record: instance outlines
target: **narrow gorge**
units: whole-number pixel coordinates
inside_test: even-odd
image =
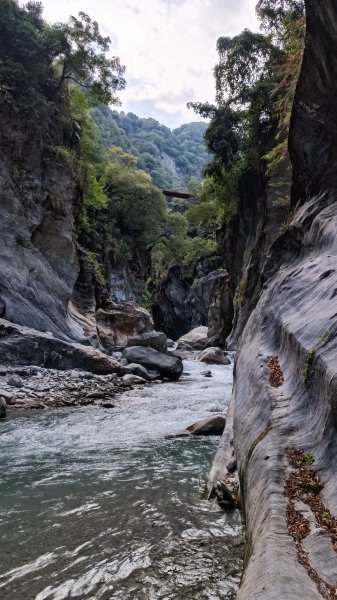
[[[2,462],[0,482],[0,596],[5,600],[180,600],[329,600],[337,596],[336,350],[337,284],[336,256],[337,74],[337,7],[333,0],[258,0],[252,30],[227,29],[226,18],[237,13],[241,25],[248,22],[246,2],[239,2],[235,13],[224,2],[213,77],[215,101],[188,101],[198,120],[165,126],[144,109],[146,117],[116,108],[128,87],[149,88],[114,56],[113,12],[72,16],[51,21],[49,1],[22,3],[16,0],[0,0],[0,431]],[[155,0],[160,27],[193,8],[188,0],[169,8],[163,0]],[[133,1],[118,14],[131,10],[135,32],[143,12]],[[211,2],[206,15],[219,21],[217,9]]]

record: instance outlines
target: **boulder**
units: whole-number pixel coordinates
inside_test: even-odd
[[[181,351],[192,352],[194,351],[194,349],[191,345],[184,341],[180,339],[179,341],[178,339],[177,350]]]
[[[123,352],[123,356],[131,363],[138,363],[148,369],[158,371],[162,377],[165,377],[172,380],[178,380],[183,371],[183,365],[181,359],[161,353],[149,347],[136,346],[134,347],[126,348]]]
[[[127,347],[141,346],[150,347],[160,352],[165,353],[167,349],[167,338],[165,334],[161,332],[153,331],[129,337],[127,343]]]
[[[204,326],[200,326],[190,331],[190,332],[179,338],[178,343],[178,349],[182,348],[179,344],[183,343],[187,343],[193,350],[201,350],[205,349],[207,344],[207,340],[208,328]]]
[[[205,362],[207,364],[218,364],[227,365],[231,364],[231,361],[221,349],[217,347],[211,347],[206,349],[200,354],[199,359],[201,362]]]
[[[23,386],[23,383],[21,377],[18,375],[14,374],[10,376],[8,380],[8,385],[19,388]]]
[[[125,366],[124,370],[126,375],[130,374],[135,375],[142,378],[146,380],[150,380],[151,378],[146,368],[139,364],[133,363],[131,363],[126,366]],[[158,375],[160,375],[159,372]]]
[[[122,368],[116,360],[100,351],[93,348],[76,343],[67,342],[57,338],[51,334],[43,333],[34,329],[17,325],[0,318],[0,354],[3,365],[38,365],[47,368],[65,370],[78,369],[99,374],[122,373]]]
[[[0,419],[6,417],[6,401],[2,398],[0,398]]]
[[[225,427],[226,422],[226,418],[223,416],[217,416],[215,417],[211,417],[207,419],[198,422],[186,428],[189,433],[195,435],[204,435],[202,436],[216,435],[221,436]]]
[[[212,372],[209,370],[204,370],[206,371],[202,371],[200,374],[205,377],[210,378],[212,377]]]
[[[7,405],[14,405],[16,402],[16,400],[14,396],[9,392],[0,389],[0,399],[6,400],[5,401]]]
[[[146,383],[146,380],[143,378],[136,375],[131,374],[127,374],[123,376],[122,381],[127,384],[129,385],[133,385],[142,384]]]
[[[153,325],[150,313],[145,309],[130,301],[122,305],[115,304],[112,302],[106,301],[103,308],[96,310],[96,326],[100,341],[104,348],[109,351],[114,351],[125,348],[129,338],[151,332]]]

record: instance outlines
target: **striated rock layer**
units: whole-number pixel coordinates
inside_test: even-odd
[[[306,0],[307,18],[306,48],[295,100],[290,137],[290,151],[294,170],[293,205],[298,207],[288,228],[271,247],[262,275],[264,284],[260,298],[246,325],[237,354],[235,385],[232,405],[234,449],[237,461],[243,507],[246,523],[246,559],[242,583],[237,600],[281,600],[333,598],[337,587],[335,539],[332,529],[337,515],[337,474],[336,465],[337,443],[337,218],[337,6],[334,0]],[[305,451],[303,466],[295,472],[313,479],[305,490],[294,490],[300,500],[291,504],[288,491],[294,468],[289,461],[289,449]],[[226,428],[223,441],[227,443],[227,450],[221,445],[212,473],[213,478],[226,480],[228,473],[221,457],[228,457],[228,446],[232,437]],[[312,518],[312,509],[313,505],[321,507],[321,513]],[[302,529],[294,533],[294,523],[302,523]]]

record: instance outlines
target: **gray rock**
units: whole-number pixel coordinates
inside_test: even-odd
[[[110,402],[103,402],[101,405],[102,407],[106,409],[110,409],[115,408],[115,405]]]
[[[209,370],[204,370],[206,371],[201,371],[203,372],[199,373],[205,377],[209,378],[212,377],[212,372]]]
[[[4,398],[0,398],[0,419],[6,417],[6,402]]]
[[[194,350],[203,350],[207,344],[207,340],[208,328],[204,326],[199,326],[190,331],[190,332],[179,338],[178,343],[178,349],[184,349],[179,345],[182,343],[188,344]]]
[[[230,489],[224,482],[218,481],[215,490],[215,494],[217,498],[219,506],[224,509],[232,509],[238,507],[235,498],[234,498]]]
[[[226,418],[223,416],[215,416],[198,422],[186,428],[189,433],[195,435],[202,435],[206,436],[213,435],[221,436],[225,427],[226,422]]]
[[[184,341],[180,339],[181,340],[178,340],[176,351],[182,351],[193,352],[194,350],[194,349],[191,345]]]
[[[146,380],[150,380],[151,378],[146,368],[139,364],[133,363],[129,363],[125,368],[125,374],[132,374],[142,378]]]
[[[74,379],[91,379],[93,378],[93,374],[88,372],[76,370],[71,370],[70,375],[71,378]]]
[[[13,374],[8,379],[8,385],[9,385],[13,387],[17,387],[19,388],[23,386],[23,383],[21,378],[17,375]]]
[[[140,346],[150,347],[160,352],[165,353],[167,348],[167,338],[165,334],[161,332],[153,331],[152,332],[148,332],[135,336],[129,337],[127,343],[127,347],[131,347]]]
[[[230,360],[220,348],[216,347],[211,347],[204,350],[199,356],[199,360],[208,364],[218,364],[227,365],[232,364]]]
[[[151,381],[157,380],[162,378],[160,377],[162,377],[159,371],[153,370],[148,370],[148,374]]]
[[[175,342],[172,339],[168,338],[166,342],[167,348],[171,348],[175,346]]]
[[[107,374],[121,371],[120,365],[116,360],[100,351],[77,343],[67,342],[36,330],[20,326],[0,318],[0,355],[4,364],[13,365],[39,365],[48,368],[60,370],[70,370],[74,368],[99,374]]]
[[[161,353],[151,348],[141,347],[134,347],[132,348],[127,348],[123,351],[123,355],[129,362],[138,363],[148,369],[158,371],[162,376],[172,380],[178,380],[183,371],[183,366],[182,361],[178,358]]]
[[[237,468],[237,463],[236,459],[233,459],[227,463],[226,468],[229,473],[230,473],[234,472]]]
[[[7,405],[14,405],[16,402],[15,398],[13,394],[4,390],[0,389],[0,398],[4,399]]]
[[[122,377],[122,381],[127,384],[133,385],[142,384],[146,383],[146,380],[143,378],[136,375],[131,374],[127,374]]]

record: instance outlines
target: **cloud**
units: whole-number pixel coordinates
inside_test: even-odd
[[[245,28],[258,29],[252,0],[147,0],[143,3],[139,0],[60,0],[43,0],[47,20],[54,21],[66,20],[69,14],[75,14],[82,10],[98,21],[102,32],[112,38],[111,53],[120,56],[122,64],[126,64],[127,89],[120,94],[125,112],[131,110],[142,116],[153,116],[169,126],[178,126],[183,122],[195,120],[195,115],[186,109],[186,102],[191,101],[214,101],[214,84],[212,69],[217,60],[216,39],[222,35],[235,35]]]

